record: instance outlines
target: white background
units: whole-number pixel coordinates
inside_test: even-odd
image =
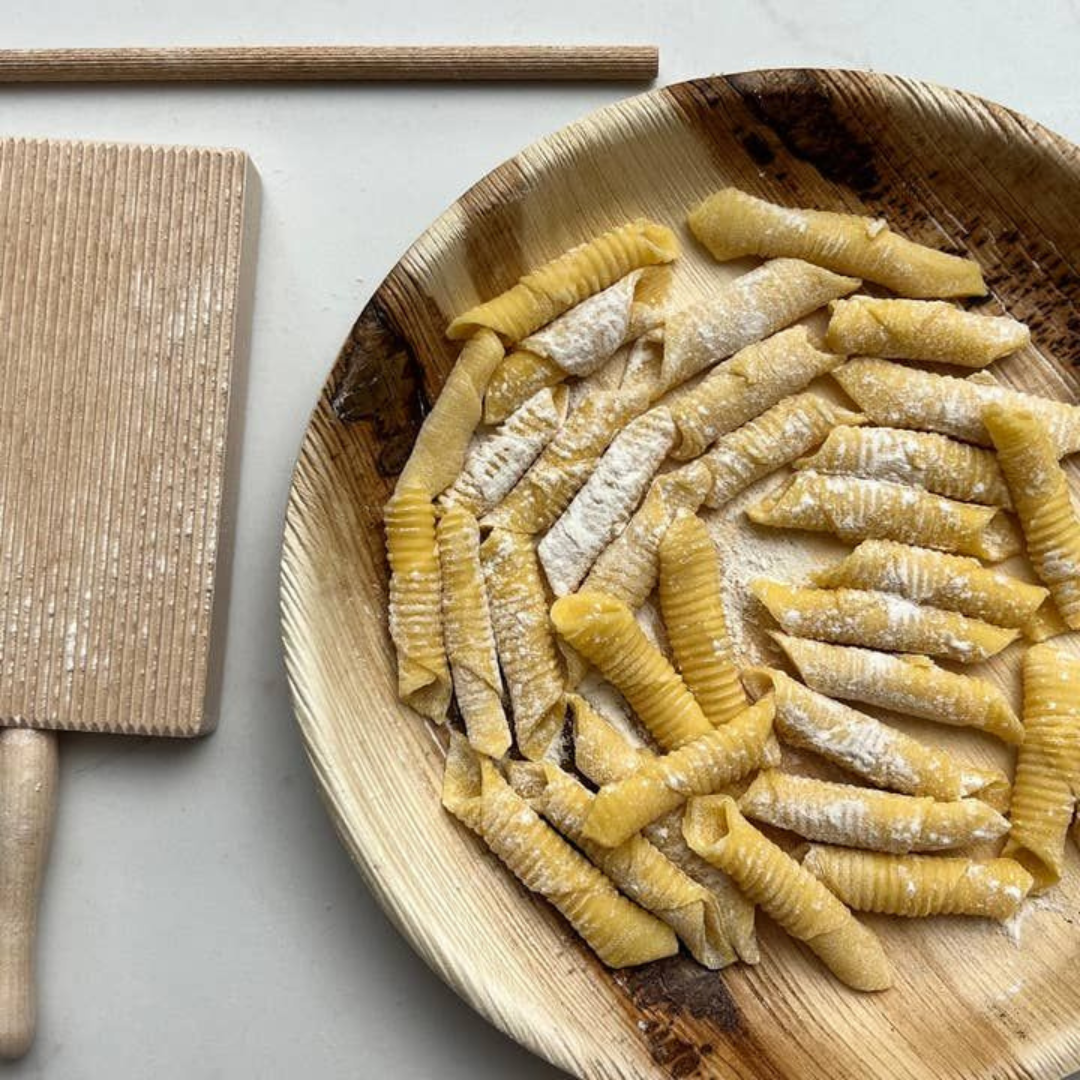
[[[386,86],[82,88],[0,88],[0,133],[238,146],[249,151],[261,177],[262,205],[253,341],[242,430],[236,431],[241,479],[219,732],[195,746],[108,737],[64,737],[59,826],[47,883],[41,940],[42,1014],[37,1045],[21,1064],[0,1072],[14,1079],[277,1077],[548,1078],[561,1075],[500,1036],[432,976],[378,910],[336,839],[314,787],[287,701],[277,624],[277,576],[281,521],[293,458],[319,387],[357,312],[405,247],[464,188],[531,140],[629,91],[596,86]],[[1012,106],[1080,141],[1080,2],[709,0],[678,5],[649,0],[509,0],[455,5],[451,0],[305,0],[297,4],[252,0],[0,0],[0,47],[148,44],[311,43],[657,43],[661,50],[661,81],[768,66],[866,66],[958,86]]]

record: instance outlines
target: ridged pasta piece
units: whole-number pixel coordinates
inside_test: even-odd
[[[813,752],[874,785],[910,795],[925,796],[944,801],[957,800],[965,793],[961,768],[946,751],[927,745],[876,719],[815,691],[777,670],[757,667],[743,673],[749,687],[757,693],[773,692],[775,696],[774,727],[781,740],[788,745]]]
[[[1035,414],[1009,410],[994,403],[984,410],[983,420],[994,441],[998,455],[1025,537],[1028,557],[1037,576],[1049,589],[1058,611],[1070,629],[1080,629],[1080,520],[1072,503],[1067,479],[1058,462],[1056,451],[1048,431]]]
[[[1020,392],[973,377],[961,378],[940,375],[877,359],[856,357],[834,371],[832,376],[872,422],[881,425],[938,432],[982,446],[993,445],[982,419],[983,410],[988,404],[997,403],[1007,408],[1034,412],[1047,427],[1059,458],[1080,451],[1080,406]]]
[[[505,358],[492,375],[484,402],[484,414],[487,424],[501,421],[538,390],[560,383],[567,375],[583,377],[599,369],[625,343],[658,324],[662,317],[662,303],[671,271],[665,266],[637,269],[602,291],[586,299],[540,330],[521,341],[520,347]]]
[[[845,354],[884,358],[941,362],[972,368],[981,368],[1029,344],[1030,332],[1025,324],[1006,316],[988,316],[966,311],[947,302],[854,296],[831,304],[827,338],[828,348]]]
[[[641,218],[630,222],[574,247],[520,279],[516,285],[494,298],[468,310],[450,322],[446,335],[452,339],[469,338],[479,327],[489,327],[509,342],[518,342],[586,298],[606,288],[636,268],[671,262],[679,254],[678,241],[670,228]]]
[[[818,210],[790,208],[767,202],[734,188],[725,188],[710,196],[688,216],[691,231],[719,262],[746,256],[801,258],[834,271],[881,284],[902,296],[919,298],[981,296],[987,292],[978,263],[921,245],[892,232],[884,219]]]
[[[480,553],[488,592],[490,613],[500,662],[512,705],[514,731],[518,748],[527,759],[534,760],[543,756],[561,730],[565,719],[564,683],[558,652],[547,617],[547,599],[531,539],[527,536],[494,529],[481,546]]]
[[[695,461],[658,476],[652,482],[644,500],[620,535],[600,554],[582,585],[582,591],[604,592],[620,600],[633,610],[640,608],[656,585],[659,569],[659,547],[665,533],[679,511],[696,511],[711,483],[711,473],[703,462]]]
[[[716,898],[727,949],[723,952],[730,962],[737,958],[747,963],[757,964],[761,958],[755,931],[754,906],[734,885],[728,876],[693,852],[686,843],[681,828],[682,812],[681,808],[645,827],[641,833],[668,858]],[[598,786],[624,779],[653,755],[647,749],[634,747],[582,697],[570,693],[567,698],[573,722],[575,765],[578,771]]]
[[[981,800],[969,799],[940,802],[926,796],[914,796],[789,774],[773,769],[760,772],[738,801],[743,815],[816,841],[894,853],[947,850],[978,841],[998,839],[1008,831],[1008,823],[1004,817]]]
[[[1020,744],[1024,737],[1023,726],[999,689],[985,680],[952,672],[938,666],[925,656],[900,656],[857,647],[836,645],[773,633],[773,637],[797,669],[803,681],[820,693],[875,706],[953,726],[976,728],[997,736],[1007,743]]]
[[[679,946],[675,935],[669,926],[621,895],[607,877],[567,843],[512,790],[490,760],[476,753],[462,736],[453,733],[444,774],[442,800],[444,807],[478,836],[527,888],[550,901],[607,966],[617,968],[633,966],[675,954]]]
[[[804,470],[746,511],[754,523],[782,528],[827,532],[852,543],[865,539],[887,539],[976,556],[996,563],[1021,551],[1020,534],[1011,520],[995,508],[963,503],[916,488],[888,481],[845,476],[830,476]]]
[[[692,956],[705,967],[715,970],[731,964],[734,956],[724,932],[718,898],[684,872],[643,836],[635,835],[618,847],[606,848],[589,841],[581,831],[594,797],[578,780],[550,763],[511,763],[510,780],[515,790],[558,831],[585,854],[625,895],[669,925],[686,945]]]
[[[727,723],[669,753],[646,759],[633,774],[600,788],[591,806],[582,831],[588,839],[608,847],[619,845],[651,823],[681,806],[691,796],[713,794],[761,766],[772,726],[773,699],[768,695],[743,711]]]
[[[672,456],[682,460],[697,457],[719,436],[732,431],[841,364],[844,357],[817,348],[807,327],[800,324],[747,346],[713,369],[695,386],[671,396],[670,407],[680,435]]]
[[[1065,840],[1080,792],[1080,657],[1049,645],[1036,645],[1025,654],[1023,666],[1025,739],[1020,749],[1009,814],[1013,826],[1003,854],[1019,861],[1034,877],[1036,892],[1042,892],[1059,881],[1063,867]]]
[[[482,520],[481,525],[532,534],[544,532],[554,523],[595,469],[604,451],[626,423],[644,410],[648,400],[644,394],[600,391],[585,398],[571,413],[567,420],[521,479],[501,503]]]
[[[591,475],[562,514],[539,543],[538,554],[552,589],[558,597],[574,590],[586,575],[600,553],[624,528],[645,492],[657,469],[673,445],[676,429],[667,408],[657,407],[633,420],[614,438]]]
[[[551,609],[551,620],[559,636],[586,660],[598,669],[605,679],[621,692],[637,716],[664,750],[672,750],[712,730],[712,726],[685,684],[663,654],[652,645],[625,604],[605,594],[580,592],[558,599]]]
[[[801,637],[899,652],[916,653],[942,657],[961,663],[979,662],[995,655],[1019,637],[1019,631],[996,626],[950,611],[924,606],[892,593],[844,588],[824,589],[795,586],[764,578],[751,581],[751,591],[786,632]]]
[[[451,485],[461,471],[473,433],[481,418],[483,396],[489,378],[503,355],[503,347],[495,334],[482,329],[464,345],[417,437],[409,458],[398,480],[399,487],[418,488],[433,497]]]
[[[855,425],[863,423],[862,417],[813,392],[804,392],[784,399],[752,421],[721,437],[702,459],[711,471],[713,483],[705,502],[710,508],[722,506],[755,482],[789,464],[819,445],[837,425]]]
[[[747,700],[733,656],[722,603],[718,554],[705,523],[693,514],[685,513],[675,517],[660,545],[660,607],[669,642],[682,678],[700,705],[707,719],[714,725],[725,723],[746,708]]]
[[[692,849],[731,876],[742,891],[790,935],[806,944],[842,982],[863,992],[888,989],[892,982],[890,964],[876,936],[858,921],[844,905],[802,866],[748,823],[740,813],[734,800],[726,796],[691,799],[683,821],[683,833]]]
[[[779,331],[832,300],[854,291],[861,283],[856,279],[839,276],[809,263],[791,259],[778,259],[766,263],[720,286],[708,297],[669,315],[665,327],[665,347],[662,365],[662,382],[665,387],[675,387],[713,364]]]
[[[565,386],[540,390],[508,418],[495,432],[483,439],[468,453],[461,473],[441,499],[446,504],[456,504],[479,516],[494,508],[509,493],[556,434],[567,416],[568,392]]]
[[[502,684],[479,551],[480,543],[479,529],[474,517],[461,507],[452,506],[443,514],[436,527],[442,582],[442,598],[445,644],[453,678],[454,693],[464,721],[470,744],[478,751],[496,759],[501,758],[511,746],[510,730],[502,704]]]
[[[865,540],[840,562],[812,574],[811,581],[822,587],[879,590],[895,593],[913,602],[952,611],[1002,627],[1021,628],[1028,624],[1048,595],[1047,590],[998,571],[985,568],[975,559],[889,541]]]
[[[934,915],[960,915],[984,917],[1005,921],[1018,912],[1031,887],[1032,876],[1011,858],[997,858],[982,862],[960,857],[938,857],[927,855],[896,855],[811,845],[801,864],[851,909],[909,917],[924,917]]]
[[[916,432],[898,428],[840,426],[831,431],[818,451],[794,466],[800,469],[810,469],[819,473],[851,475],[910,484],[956,500],[1001,507],[1011,507],[1011,499],[995,455],[992,451],[960,442],[936,433]]]
[[[398,695],[401,700],[423,715],[440,724],[444,721],[451,695],[451,679],[445,651],[441,602],[441,578],[436,536],[436,510],[426,489],[399,484],[383,511],[390,574],[388,612],[389,632],[397,654]]]

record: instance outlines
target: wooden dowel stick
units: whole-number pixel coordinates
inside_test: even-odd
[[[254,46],[250,47],[202,47],[0,50],[0,82],[220,81],[335,80],[339,81],[594,80],[649,81],[657,76],[658,49],[651,46]]]

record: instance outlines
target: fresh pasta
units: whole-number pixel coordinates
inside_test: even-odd
[[[710,296],[668,316],[665,327],[665,346],[662,364],[662,383],[667,388],[675,387],[713,364],[779,331],[832,300],[854,291],[861,283],[856,279],[840,276],[806,262],[790,259],[778,259],[766,263],[716,289]]]
[[[567,415],[568,395],[565,387],[542,389],[522,405],[493,433],[480,441],[468,453],[462,471],[442,498],[445,504],[457,504],[478,517],[498,505],[518,482],[559,430]]]
[[[889,962],[876,936],[854,918],[850,911],[809,872],[747,822],[730,796],[691,799],[683,823],[684,836],[693,850],[731,876],[743,892],[781,926],[791,936],[805,943],[841,981],[859,991],[886,990],[893,982]]]
[[[965,311],[950,303],[928,300],[886,299],[860,295],[832,302],[826,340],[829,348],[845,354],[894,359],[932,361],[972,368],[981,368],[1030,344],[1030,333],[1026,324],[1005,316],[987,316]]]
[[[725,188],[709,197],[688,216],[691,231],[719,262],[750,255],[768,258],[794,257],[882,285],[904,297],[946,297],[983,296],[986,289],[978,263],[915,243],[891,231],[885,219],[809,209],[790,209],[755,197],[734,188]]]
[[[1021,628],[1028,625],[1048,596],[1047,590],[998,571],[985,568],[976,559],[888,541],[865,540],[840,562],[813,573],[812,581],[821,587],[881,590],[897,594],[913,602],[951,611],[1001,627]]]
[[[603,676],[622,693],[638,717],[664,750],[673,750],[714,729],[683,681],[662,653],[651,644],[625,604],[604,594],[583,592],[562,597],[551,607],[551,620],[559,636],[587,661],[597,667]]]
[[[446,335],[452,339],[468,338],[481,328],[491,328],[507,342],[518,342],[583,300],[611,285],[636,268],[671,262],[678,254],[678,241],[669,228],[642,218],[613,229],[571,249],[521,278],[513,287],[496,297],[466,311],[450,323]]]
[[[674,444],[675,428],[670,412],[663,407],[650,410],[629,423],[612,441],[592,473],[564,512],[540,541],[537,553],[555,595],[562,596],[577,588],[600,553],[625,527],[659,466]]]
[[[584,824],[584,836],[608,848],[620,844],[660,817],[678,808],[691,796],[716,793],[761,765],[772,727],[773,699],[767,695],[724,724],[666,754],[647,758],[634,773],[613,783],[604,785],[596,795]]]
[[[586,299],[546,326],[521,341],[519,348],[504,358],[491,377],[484,400],[484,415],[486,423],[497,423],[506,417],[533,394],[545,387],[556,385],[568,375],[583,377],[599,369],[626,342],[657,325],[662,317],[662,300],[671,274],[667,266],[636,269],[604,290]]]
[[[476,753],[462,736],[453,734],[444,774],[442,802],[449,811],[478,836],[527,888],[550,901],[606,965],[617,968],[633,966],[675,954],[679,946],[673,929],[620,894],[610,880],[547,825],[508,785],[490,760]]]
[[[422,488],[399,483],[383,511],[390,573],[388,610],[389,633],[396,650],[398,695],[401,700],[437,723],[443,723],[451,696],[451,678],[446,655],[443,633],[440,566],[436,536],[436,511],[429,494]]]
[[[479,530],[475,518],[464,509],[451,506],[437,524],[437,537],[442,581],[442,597],[445,643],[453,679],[454,694],[464,721],[470,744],[478,751],[496,759],[501,758],[511,746],[511,736],[502,703],[502,684],[479,551],[480,543]]]
[[[743,673],[749,687],[759,693],[773,691],[775,698],[774,728],[783,743],[804,750],[809,750],[876,786],[910,795],[925,796],[944,801],[957,800],[965,794],[964,776],[960,767],[946,751],[925,744],[882,722],[803,685],[781,671],[767,668],[755,668]]]
[[[819,445],[837,425],[857,425],[863,422],[862,417],[811,391],[785,398],[751,421],[721,437],[702,459],[712,474],[712,486],[704,502],[711,508],[721,507],[755,482],[791,463]]]
[[[480,553],[488,592],[490,613],[499,659],[511,701],[516,742],[524,757],[534,760],[543,756],[561,731],[565,717],[564,684],[558,653],[547,617],[547,600],[533,546],[528,536],[503,530],[493,530],[481,546]]]
[[[981,661],[997,654],[1019,636],[1019,630],[1000,627],[950,611],[924,606],[892,593],[845,588],[827,589],[796,586],[759,577],[751,583],[751,591],[787,633],[821,640],[900,652],[927,654],[965,663]]]
[[[810,840],[893,853],[947,850],[983,840],[997,840],[1009,830],[1007,819],[979,799],[962,799],[947,802],[785,773],[772,769],[760,772],[740,798],[738,807],[745,816],[795,833]]]
[[[511,784],[534,809],[580,850],[628,897],[669,925],[686,945],[692,956],[705,967],[715,970],[727,966],[735,958],[726,937],[718,897],[690,877],[642,835],[635,835],[617,847],[607,848],[588,840],[581,831],[595,797],[578,780],[550,763],[515,763],[511,767]]]
[[[1004,921],[1016,916],[1031,887],[1032,876],[1012,859],[1002,858],[980,861],[959,857],[939,857],[924,855],[899,855],[810,845],[801,864],[846,905],[855,910],[909,917],[940,915],[978,916]]]
[[[670,400],[671,411],[679,436],[672,456],[682,460],[697,457],[719,436],[734,430],[841,364],[844,357],[819,349],[806,326],[798,325],[745,347],[712,370],[694,387],[676,392]]]
[[[899,483],[857,477],[824,475],[804,470],[746,511],[754,523],[780,528],[828,532],[850,543],[866,539],[887,539],[969,555],[997,562],[1020,552],[1020,536],[1013,522],[998,509],[963,503]]]
[[[1034,413],[1007,410],[999,404],[992,404],[984,410],[983,421],[991,435],[1025,536],[1028,557],[1037,576],[1049,588],[1057,610],[1070,629],[1080,629],[1080,520],[1073,506],[1066,477],[1058,462],[1055,446],[1046,428]]]
[[[754,906],[734,885],[728,876],[693,852],[682,835],[681,808],[643,828],[642,835],[693,879],[701,884],[716,898],[726,945],[723,955],[731,962],[736,958],[755,965],[761,959],[755,931]],[[653,756],[647,749],[633,746],[581,696],[569,694],[568,702],[573,722],[574,766],[596,785],[612,783],[632,775],[641,764]]]
[[[501,503],[482,520],[482,525],[531,534],[543,532],[553,524],[594,471],[603,453],[624,425],[644,409],[647,399],[641,393],[597,392],[577,406],[555,436],[546,446],[529,469]]]
[[[988,681],[943,669],[924,656],[899,656],[863,648],[825,643],[774,633],[774,638],[797,669],[804,682],[821,693],[953,726],[972,727],[997,736],[1007,743],[1020,744],[1024,738],[1023,726],[1000,690]]]
[[[1046,425],[1059,458],[1080,451],[1080,407],[1012,390],[977,377],[961,378],[940,375],[877,359],[855,357],[833,372],[832,376],[866,416],[876,424],[937,432],[983,446],[994,445],[982,419],[986,405],[997,403],[1008,409],[1033,412]]]
[[[483,396],[489,378],[503,355],[503,348],[497,336],[488,330],[481,330],[465,344],[440,393],[418,434],[411,453],[398,481],[400,488],[420,488],[430,496],[436,496],[455,481],[464,463],[471,438],[481,418]]]
[[[1043,892],[1061,878],[1066,837],[1080,794],[1080,657],[1049,645],[1035,645],[1025,654],[1023,666],[1024,703],[1023,710],[1025,737],[1019,754],[1009,814],[1013,826],[1003,854],[1017,860],[1034,876],[1034,892]]]
[[[1011,499],[995,455],[992,451],[956,441],[944,435],[896,428],[839,426],[833,429],[815,454],[796,463],[796,467],[827,474],[853,475],[914,485],[955,500],[1001,507],[1011,507]]]

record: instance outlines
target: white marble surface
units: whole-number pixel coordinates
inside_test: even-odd
[[[469,184],[526,143],[626,91],[598,85],[557,87],[0,88],[0,133],[235,145],[248,149],[261,176],[263,208],[246,418],[235,449],[242,459],[220,730],[196,746],[89,736],[64,739],[59,827],[44,902],[41,949],[42,1015],[37,1045],[23,1063],[0,1071],[18,1080],[253,1077],[538,1078],[560,1075],[499,1035],[438,982],[384,918],[354,872],[321,807],[290,712],[280,659],[276,591],[281,519],[293,459],[315,396],[343,336],[368,295],[414,236]],[[2,46],[253,43],[655,42],[661,47],[661,81],[764,66],[854,66],[903,73],[987,94],[1080,141],[1080,106],[1075,71],[1080,35],[1080,3],[836,0],[705,0],[677,5],[645,0],[489,2],[309,0],[295,6],[269,0],[6,0],[0,7]]]

